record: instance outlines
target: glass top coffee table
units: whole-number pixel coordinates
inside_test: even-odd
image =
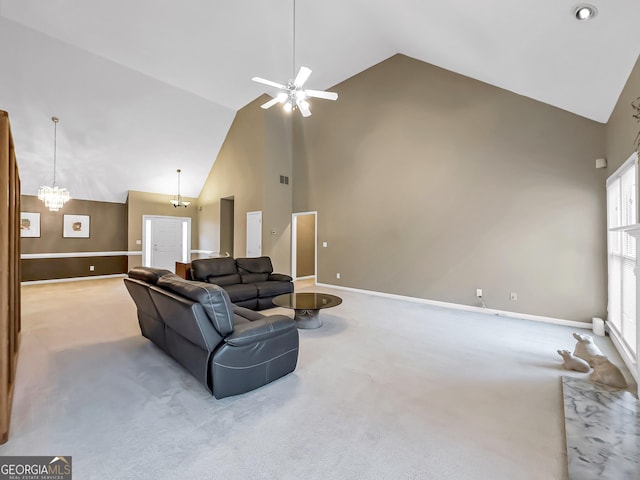
[[[276,296],[278,297],[273,298],[273,303],[280,307],[293,309],[295,313],[294,319],[299,329],[312,329],[322,327],[322,321],[319,315],[320,309],[333,307],[342,304],[342,299],[334,295],[319,293],[293,293]]]

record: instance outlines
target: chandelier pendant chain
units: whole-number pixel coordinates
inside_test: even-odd
[[[56,183],[56,174],[57,152],[57,124],[59,120],[57,117],[52,117],[52,121],[54,122],[54,158],[53,167],[54,165],[53,172],[53,182],[52,187],[54,187],[55,189]]]
[[[292,79],[295,78],[296,72],[296,56],[295,58],[296,52],[296,0],[293,0],[293,15],[292,46]]]

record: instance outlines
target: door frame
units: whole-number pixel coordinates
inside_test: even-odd
[[[291,275],[294,281],[298,279],[297,274],[297,217],[305,215],[314,215],[314,242],[315,246],[314,251],[315,252],[314,259],[314,276],[300,277],[301,278],[315,278],[317,281],[318,275],[318,215],[317,211],[308,211],[306,212],[302,212],[292,213],[291,232],[292,232],[291,247],[292,256],[291,257]]]
[[[181,220],[184,225],[185,221],[187,225],[186,239],[183,231],[183,236],[182,259],[183,263],[189,263],[191,255],[191,226],[192,221],[191,217],[156,215],[142,215],[142,265],[148,267],[150,266],[152,249],[150,244],[151,240],[150,229],[152,219],[170,219]]]

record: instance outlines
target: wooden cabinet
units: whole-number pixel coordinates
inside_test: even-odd
[[[188,280],[192,280],[190,267],[190,263],[188,263],[176,262],[175,267],[175,273],[179,276],[183,278]]]
[[[20,181],[15,154],[8,113],[0,110],[0,443],[5,443],[8,439],[8,435],[21,326],[20,289]]]

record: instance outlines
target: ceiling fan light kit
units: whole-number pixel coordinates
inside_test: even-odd
[[[305,83],[309,78],[312,72],[310,68],[301,66],[294,80],[289,81],[286,85],[259,77],[252,77],[253,81],[281,90],[274,98],[261,105],[261,108],[268,109],[279,103],[283,105],[284,111],[288,113],[296,109],[300,111],[303,117],[307,117],[311,116],[310,106],[307,99],[311,97],[335,101],[338,97],[338,93],[324,91],[305,89],[303,87]],[[295,0],[293,0],[293,70],[295,73]]]

